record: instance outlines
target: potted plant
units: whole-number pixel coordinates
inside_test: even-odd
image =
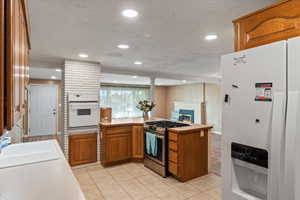
[[[145,121],[149,119],[149,112],[153,110],[152,109],[156,106],[155,105],[152,101],[144,100],[143,101],[139,101],[138,105],[135,107],[138,109],[142,111],[143,111],[143,116]]]

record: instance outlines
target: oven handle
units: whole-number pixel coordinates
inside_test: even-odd
[[[164,139],[164,136],[160,135],[160,134],[153,131],[147,130],[145,130],[145,135],[147,131],[148,132],[155,134],[159,139]]]

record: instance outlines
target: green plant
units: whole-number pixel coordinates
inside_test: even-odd
[[[155,106],[155,105],[152,101],[144,100],[143,101],[139,101],[138,106],[137,104],[136,108],[144,112],[150,112]]]

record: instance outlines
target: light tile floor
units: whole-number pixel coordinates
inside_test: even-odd
[[[103,168],[100,164],[97,164],[85,167],[73,168],[73,171],[85,195],[87,200],[187,200],[221,200],[221,177],[214,174],[210,174],[199,178],[194,179],[185,183],[182,183],[171,177],[163,178],[143,166],[143,164],[137,163],[130,163],[107,168]]]

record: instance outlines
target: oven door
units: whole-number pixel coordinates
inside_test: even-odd
[[[97,125],[98,121],[98,112],[99,108],[98,103],[75,103],[71,102],[69,106],[69,127],[76,127],[89,126],[93,126]]]
[[[159,164],[160,165],[165,166],[166,164],[165,159],[166,161],[166,135],[158,133],[154,131],[150,131],[146,129],[145,130],[144,138],[145,144],[145,157]],[[158,148],[157,156],[153,156],[150,152],[150,155],[147,151],[146,145],[148,141],[147,140],[146,133],[148,132],[154,134],[157,136],[157,142]]]

